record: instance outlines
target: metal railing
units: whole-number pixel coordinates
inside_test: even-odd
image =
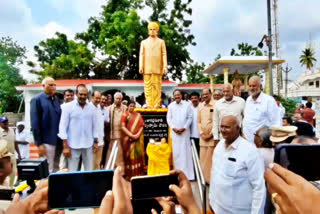
[[[196,179],[198,186],[200,194],[200,198],[202,206],[202,210],[204,214],[206,213],[207,205],[206,188],[206,184],[203,173],[201,167],[199,158],[195,144],[194,140],[192,139],[191,138],[192,148],[192,152],[193,162],[196,174]]]
[[[119,142],[115,141],[111,151],[110,156],[108,160],[107,165],[106,164],[105,169],[114,169],[115,163],[117,157],[118,151],[118,143]]]
[[[196,176],[196,180],[197,182],[200,195],[200,198],[202,206],[202,210],[204,214],[206,213],[207,203],[206,188],[206,184],[202,170],[200,164],[199,156],[198,155],[194,140],[191,140],[192,148],[192,152],[193,162],[195,170]],[[119,142],[115,141],[111,151],[110,156],[107,162],[105,169],[114,169],[115,163],[117,157],[118,149],[118,143]]]

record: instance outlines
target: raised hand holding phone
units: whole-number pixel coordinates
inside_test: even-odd
[[[107,192],[101,203],[99,211],[99,214],[133,214],[133,210],[129,196],[127,193],[127,186],[126,182],[121,175],[121,168],[117,167],[114,173],[113,179],[112,192],[111,190]]]
[[[197,205],[195,200],[193,196],[191,185],[188,179],[185,174],[182,171],[178,170],[174,170],[170,172],[170,175],[178,175],[178,179],[179,183],[178,185],[173,184],[169,186],[169,189],[174,192],[177,199],[179,203],[185,211],[188,214],[200,214],[201,212],[198,206]]]
[[[282,213],[286,213],[295,214],[304,213],[313,214],[320,213],[320,190],[319,190],[309,182],[302,177],[286,169],[275,163],[271,163],[269,167],[265,173],[265,180],[266,178],[269,193],[271,194],[274,200],[279,206]]]
[[[49,204],[50,208],[63,209],[67,209],[86,208],[90,207],[97,208],[100,204],[107,191],[112,189],[113,174],[114,174],[113,170],[98,170],[94,171],[75,172],[65,173],[54,173],[49,176]]]
[[[174,194],[169,188],[170,184],[174,184],[178,185],[179,184],[178,179],[178,175],[174,174],[170,175],[164,175],[142,176],[138,176],[134,177],[131,179],[132,191],[132,199],[134,200],[149,199],[164,196],[174,196]]]

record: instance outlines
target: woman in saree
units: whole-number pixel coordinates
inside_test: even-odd
[[[134,112],[135,106],[135,101],[130,101],[128,106],[128,110],[122,115],[121,122],[121,128],[123,132],[122,147],[123,145],[123,153],[125,165],[125,173],[127,180],[134,176],[143,175],[144,171],[144,147],[143,138],[141,135],[143,132],[144,125],[144,121],[140,113]]]

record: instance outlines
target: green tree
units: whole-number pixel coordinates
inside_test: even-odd
[[[54,60],[61,56],[63,54],[68,54],[69,50],[68,45],[68,40],[66,35],[62,33],[57,32],[56,35],[58,37],[48,39],[45,41],[41,41],[38,45],[34,46],[34,49],[36,53],[35,56],[38,57],[38,61],[42,63],[45,63],[52,64]]]
[[[114,77],[128,79],[132,79],[143,78],[138,72],[138,62],[140,42],[148,36],[147,29],[147,25],[149,21],[156,21],[160,23],[160,32],[159,37],[166,41],[168,57],[169,72],[173,79],[182,79],[182,72],[190,61],[190,57],[187,48],[188,45],[196,45],[193,41],[194,37],[190,32],[189,26],[191,25],[191,21],[185,18],[193,13],[189,5],[192,2],[189,0],[185,3],[180,0],[173,0],[173,8],[168,15],[166,8],[167,8],[169,1],[165,0],[110,0],[103,8],[102,13],[97,17],[91,17],[89,20],[89,27],[86,32],[78,33],[75,38],[80,39],[86,43],[91,45],[94,49],[99,50],[107,57],[98,62],[93,70],[97,76],[104,78]],[[136,10],[144,7],[150,7],[153,12],[148,20],[141,19]],[[109,63],[111,68],[104,66],[99,66]]]
[[[14,112],[18,109],[21,99],[20,93],[16,90],[16,86],[25,84],[25,81],[19,73],[19,69],[16,67],[23,63],[23,59],[25,58],[25,54],[26,48],[20,46],[14,41],[9,37],[2,37],[0,40],[0,83],[1,81],[0,88],[0,109],[1,113],[5,111],[9,111]]]
[[[56,79],[85,78],[84,79],[90,78],[89,73],[91,70],[93,65],[94,53],[92,53],[84,42],[76,42],[72,40],[68,40],[66,35],[61,33],[56,33],[57,38],[51,38],[40,42],[39,45],[34,47],[37,56],[41,66],[42,70],[38,71],[33,69],[30,72],[38,75],[40,80],[47,76],[50,76]],[[28,62],[29,66],[35,68],[35,63],[33,62]]]
[[[150,0],[152,8],[154,12],[150,17],[150,20],[154,20],[161,23],[160,38],[163,38],[166,42],[168,57],[169,73],[173,74],[172,75],[172,79],[176,80],[177,79],[181,80],[182,76],[182,72],[186,67],[190,63],[192,63],[187,47],[190,45],[197,45],[194,41],[194,36],[190,32],[190,28],[189,28],[192,23],[192,21],[188,19],[192,14],[192,9],[190,6],[191,0],[184,1],[180,0],[173,0],[173,8],[170,12],[170,14],[166,14],[168,1],[164,0]]]
[[[286,115],[291,116],[293,115],[296,109],[297,104],[298,102],[289,98],[284,98],[280,96],[275,96],[275,99],[280,101],[284,108],[285,108],[286,114]]]
[[[192,64],[191,63],[187,66],[186,70],[187,82],[185,83],[209,83],[210,81],[210,79],[207,74],[203,74],[202,72],[205,68],[205,64],[203,63],[201,63],[201,64],[196,62]]]
[[[14,66],[19,65],[23,63],[23,59],[27,57],[25,57],[26,48],[24,47],[19,46],[17,42],[12,40],[12,38],[8,37],[2,37],[0,40],[0,52],[1,56],[5,58],[8,65],[10,65]]]
[[[300,57],[300,62],[301,66],[305,66],[306,68],[310,70],[314,65],[315,64],[313,63],[317,61],[315,57],[314,58],[315,53],[311,47],[309,47],[305,48],[302,52],[302,55]]]
[[[230,53],[231,56],[263,56],[263,54],[261,50],[257,47],[252,46],[247,43],[241,43],[237,45],[238,47],[238,51],[240,52],[236,52],[236,51],[233,47]]]

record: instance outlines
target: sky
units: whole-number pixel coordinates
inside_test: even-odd
[[[191,26],[191,32],[195,37],[196,46],[189,47],[190,54],[192,59],[198,62],[203,62],[207,65],[212,64],[215,58],[219,53],[222,55],[229,55],[232,48],[236,48],[238,43],[246,42],[252,45],[257,45],[264,34],[267,34],[267,0],[193,0],[191,4],[193,11],[191,18],[193,22]],[[9,36],[15,40],[21,45],[27,48],[27,60],[36,61],[34,54],[33,47],[43,40],[53,37],[56,31],[67,34],[70,39],[78,32],[82,32],[86,30],[88,26],[87,21],[91,16],[98,16],[102,10],[101,6],[105,4],[107,0],[0,0],[0,37]],[[301,72],[305,71],[305,68],[300,65],[299,58],[304,48],[311,42],[313,48],[316,53],[317,62],[315,64],[315,68],[320,68],[320,18],[319,14],[320,4],[320,0],[278,0],[278,13],[280,48],[280,55],[293,70],[289,73],[289,79],[293,80],[297,78]],[[20,73],[28,80],[36,79],[34,75],[28,73],[28,68],[25,63],[20,68]],[[148,17],[149,10],[138,11],[142,17]],[[265,45],[263,51],[268,49]],[[169,5],[168,10],[172,7]]]

